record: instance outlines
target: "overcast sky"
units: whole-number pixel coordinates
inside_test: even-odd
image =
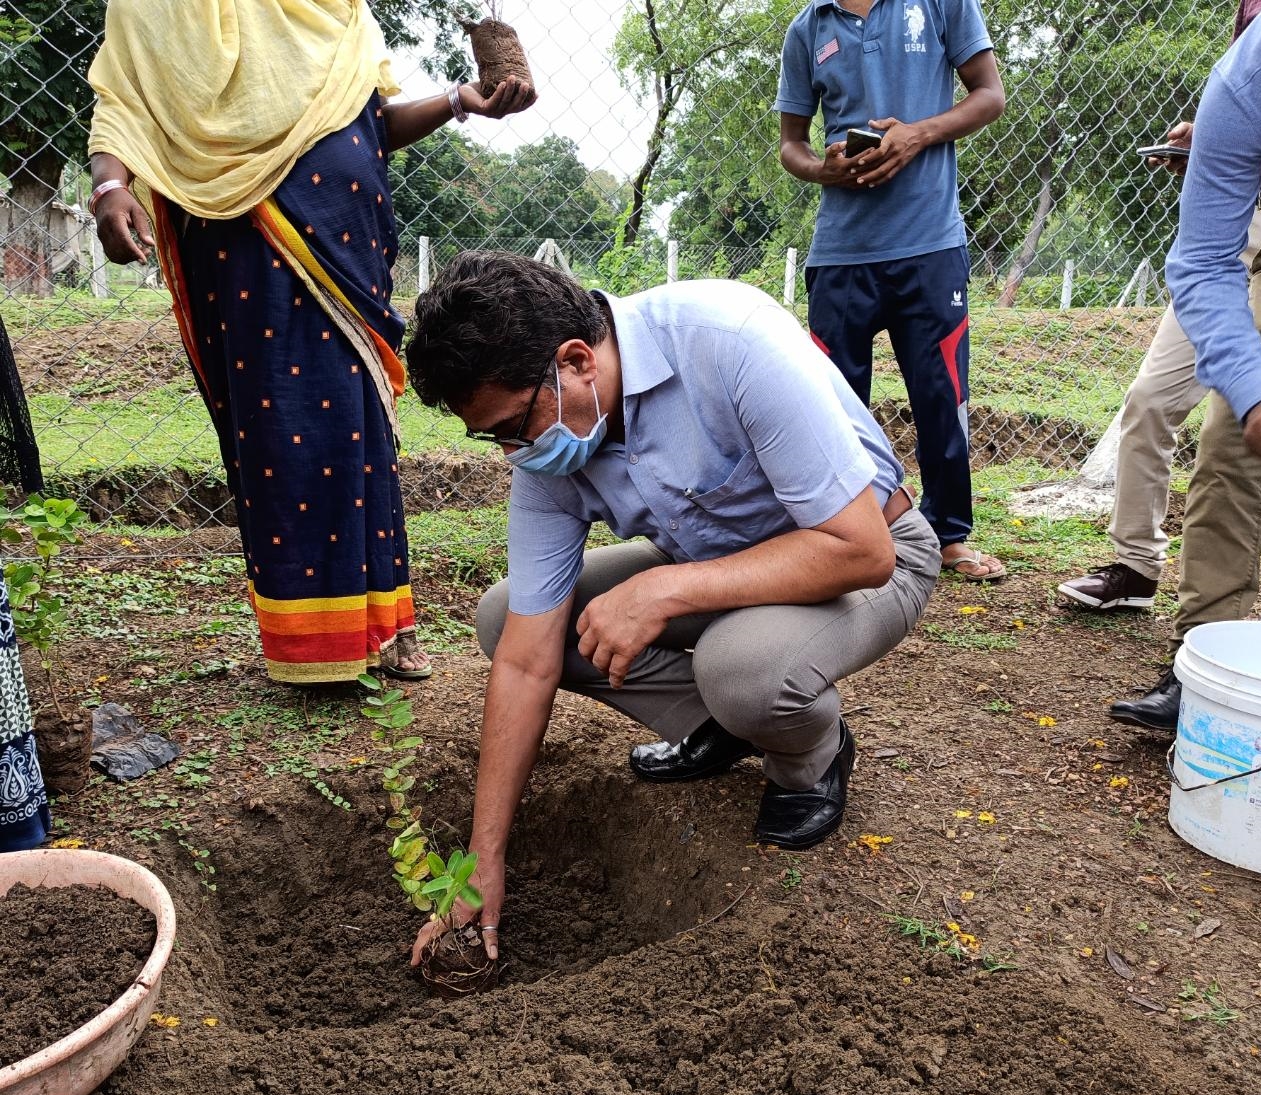
[[[501,122],[472,117],[465,127],[469,136],[503,152],[553,133],[570,138],[578,145],[580,158],[589,169],[604,168],[620,180],[633,175],[641,163],[651,128],[651,100],[643,106],[621,84],[610,57],[613,39],[630,3],[626,0],[502,0],[502,18],[516,29],[529,59],[540,100],[528,111]],[[404,55],[397,58],[397,73],[408,97],[431,94],[442,89],[423,73],[412,70],[413,61]]]

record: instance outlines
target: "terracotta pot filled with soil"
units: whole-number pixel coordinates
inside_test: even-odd
[[[129,860],[92,851],[41,850],[0,855],[0,1015],[4,1016],[0,1053],[0,1092],[4,1095],[83,1095],[94,1090],[121,1062],[146,1026],[156,1006],[162,974],[174,942],[175,918],[170,896],[156,876]]]
[[[54,795],[74,794],[82,790],[88,781],[92,742],[92,725],[90,715],[84,708],[68,709],[64,717],[56,709],[46,709],[35,714],[34,729],[40,767],[47,790]]]
[[[514,29],[496,17],[496,13],[493,8],[491,15],[476,23],[469,20],[461,20],[461,25],[469,37],[474,59],[477,65],[481,94],[488,99],[503,80],[515,75],[524,83],[533,84],[533,80],[524,50]]]
[[[474,925],[470,924],[456,930],[444,933],[436,939],[422,955],[417,974],[424,984],[437,994],[446,998],[456,998],[491,989],[497,985],[500,971],[500,961],[490,959],[485,950],[481,934]]]

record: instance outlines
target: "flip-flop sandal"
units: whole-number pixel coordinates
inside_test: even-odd
[[[432,675],[433,667],[426,654],[426,664],[418,669],[402,669],[397,664],[397,659],[401,656],[407,656],[417,653],[421,653],[419,644],[413,635],[409,635],[408,650],[402,652],[399,648],[403,645],[404,636],[399,636],[382,655],[382,660],[377,668],[385,675],[395,679],[413,681],[426,679]]]
[[[967,581],[982,583],[1000,580],[1007,575],[1007,570],[997,559],[993,560],[998,564],[998,570],[982,574],[972,574],[960,569],[963,565],[986,566],[985,558],[979,549],[974,549],[971,555],[963,555],[949,562],[943,562],[941,566],[942,572],[950,571]]]

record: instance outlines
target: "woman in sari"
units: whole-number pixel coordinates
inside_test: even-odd
[[[532,105],[535,90],[513,77],[486,100],[473,85],[453,85],[440,96],[401,104],[384,102],[396,92],[380,29],[364,0],[206,0],[109,0],[103,43],[88,76],[98,96],[90,139],[94,214],[106,255],[115,262],[143,261],[156,249],[196,380],[215,427],[242,535],[250,601],[257,616],[269,677],[292,685],[347,681],[373,666],[393,676],[416,680],[432,672],[416,637],[399,475],[395,401],[404,387],[398,356],[405,321],[390,301],[397,239],[387,173],[388,154],[472,113],[499,118]]]
[[[6,585],[0,573],[0,853],[31,849],[42,843],[51,828],[49,807],[38,761],[29,702],[21,667]]]

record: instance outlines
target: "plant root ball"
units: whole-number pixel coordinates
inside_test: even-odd
[[[462,22],[463,26],[470,39],[474,59],[478,67],[478,76],[483,97],[489,98],[504,80],[514,75],[525,83],[534,84],[525,53],[515,30],[508,24],[486,17],[480,23]]]
[[[476,927],[470,924],[456,930],[444,933],[432,942],[422,955],[418,970],[419,978],[433,991],[444,998],[456,998],[491,989],[498,984],[500,969],[500,963],[489,958],[485,951],[482,938]]]

